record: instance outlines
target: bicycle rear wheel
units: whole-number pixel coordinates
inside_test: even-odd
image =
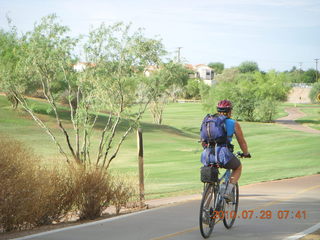
[[[233,200],[228,202],[229,201],[225,201],[224,208],[224,217],[223,221],[224,225],[227,229],[230,229],[233,225],[237,216],[238,207],[239,203],[239,187],[237,182],[233,190]]]
[[[200,215],[199,217],[200,231],[203,238],[208,238],[211,234],[213,230],[215,222],[215,219],[213,219],[213,215],[215,198],[214,185],[212,184],[207,184],[205,188],[205,190],[203,194],[202,199],[200,206]]]

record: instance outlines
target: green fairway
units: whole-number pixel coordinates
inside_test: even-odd
[[[200,159],[201,148],[198,142],[198,136],[201,120],[205,114],[200,103],[174,103],[167,106],[164,113],[163,125],[159,126],[152,123],[152,119],[149,112],[143,117],[141,125],[144,134],[146,197],[151,198],[182,194],[199,193],[202,189],[202,184],[199,179]],[[307,133],[292,130],[276,124],[268,123],[254,123],[240,122],[252,154],[253,159],[243,159],[243,173],[240,181],[241,185],[257,182],[320,173],[320,135]],[[35,152],[43,157],[46,162],[62,162],[56,147],[43,130],[39,128],[31,118],[21,110],[14,112],[5,98],[0,95],[0,132],[1,136],[9,135],[24,142],[33,148]],[[132,132],[124,144],[118,156],[111,165],[112,170],[137,175],[137,164],[136,135]],[[55,119],[46,113],[47,104],[34,102],[37,111],[42,113],[41,118],[45,119],[53,129],[55,133],[59,133],[59,139],[64,139],[55,125]],[[303,121],[315,121],[320,108],[314,109],[301,107],[310,116]],[[93,150],[97,144],[100,128],[96,128],[94,135]],[[64,113],[64,121],[68,124],[68,128],[71,132],[71,125],[68,121],[67,112],[62,109],[60,113]],[[319,122],[315,122],[316,127],[319,127]],[[102,115],[99,123],[104,120]],[[120,129],[124,129],[124,122]],[[96,156],[94,151],[91,156]],[[236,150],[240,150],[237,145]]]
[[[307,116],[304,117],[297,120],[296,121],[302,124],[306,124],[311,127],[316,129],[320,130],[320,105],[314,105],[311,107],[306,107],[300,108]]]

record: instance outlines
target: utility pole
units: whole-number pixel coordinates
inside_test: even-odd
[[[319,58],[317,58],[313,60],[317,61],[316,62],[316,81],[318,81],[318,62]]]
[[[180,51],[182,47],[178,47],[177,50],[178,48],[177,53],[177,58],[179,64],[180,62]]]
[[[302,66],[303,62],[299,62],[299,80],[301,83],[301,76]]]

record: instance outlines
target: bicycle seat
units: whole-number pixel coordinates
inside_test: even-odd
[[[210,167],[218,168],[222,168],[223,167],[216,163],[212,164],[207,165]]]

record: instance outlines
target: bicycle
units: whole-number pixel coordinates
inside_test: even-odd
[[[228,186],[229,180],[231,174],[231,170],[227,169],[221,178],[218,178],[219,172],[219,168],[222,168],[217,164],[211,164],[206,168],[207,174],[209,170],[209,179],[205,179],[204,189],[200,206],[200,215],[199,217],[200,231],[203,238],[208,238],[211,234],[216,223],[217,223],[223,220],[224,225],[228,230],[232,227],[235,221],[237,215],[239,200],[239,187],[237,183],[233,189],[232,196],[232,200],[226,200],[224,197],[224,193]],[[242,158],[244,154],[238,152],[236,156]]]

